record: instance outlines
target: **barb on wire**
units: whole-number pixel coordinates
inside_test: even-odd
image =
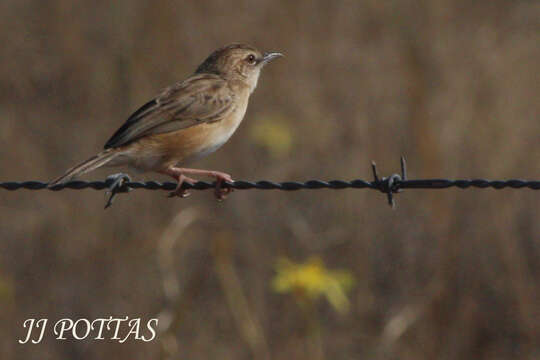
[[[116,173],[118,174],[113,174],[107,177],[105,181],[106,184],[111,184],[108,187],[107,193],[110,194],[108,199],[104,208],[106,209],[111,206],[115,196],[120,193],[129,193],[132,189],[126,185],[131,181],[130,177],[126,174],[122,173]]]
[[[376,164],[373,160],[371,164],[374,180],[373,184],[376,184],[378,189],[382,192],[387,194],[388,203],[393,210],[395,207],[395,203],[393,195],[395,193],[402,192],[402,189],[400,187],[401,182],[407,180],[406,163],[403,155],[400,159],[401,167],[401,176],[397,174],[393,174],[388,177],[379,178],[378,172]]]
[[[304,189],[316,190],[321,189],[372,189],[381,191],[387,195],[388,202],[391,207],[395,206],[394,194],[398,193],[405,189],[444,189],[454,187],[461,189],[476,188],[482,189],[489,188],[498,190],[506,188],[519,189],[526,188],[534,190],[540,190],[540,180],[522,180],[518,179],[500,180],[472,179],[426,179],[408,180],[405,159],[401,156],[401,174],[393,174],[387,177],[380,177],[375,163],[372,162],[373,181],[367,181],[359,179],[349,181],[339,180],[324,181],[320,180],[311,180],[304,182],[289,181],[280,183],[265,180],[256,182],[244,181],[225,182],[221,186],[225,188],[230,188],[240,190],[256,189],[261,190],[275,190],[294,191]],[[54,191],[69,189],[79,190],[89,188],[97,190],[107,189],[110,196],[104,208],[110,207],[115,196],[120,193],[127,193],[133,189],[162,190],[172,191],[176,189],[177,184],[173,182],[158,182],[154,181],[140,182],[132,181],[128,175],[120,173],[109,176],[105,181],[82,181],[78,180],[56,185],[48,189]],[[46,189],[49,183],[36,181],[25,181],[23,182],[0,182],[0,188],[12,191],[21,189],[34,190]],[[215,189],[216,182],[199,181],[195,183],[184,182],[181,188],[198,190]]]

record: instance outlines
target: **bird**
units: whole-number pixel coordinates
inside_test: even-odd
[[[274,59],[284,56],[278,52],[261,52],[254,47],[243,43],[235,43],[221,47],[214,51],[199,65],[194,73],[186,79],[164,89],[158,95],[135,111],[105,144],[104,150],[68,170],[62,175],[48,183],[49,188],[68,182],[74,178],[104,166],[127,166],[140,172],[154,172],[170,176],[177,181],[177,187],[169,196],[187,197],[190,193],[182,188],[183,181],[196,182],[190,175],[212,177],[216,179],[215,193],[216,199],[223,200],[232,189],[222,187],[223,182],[233,182],[232,177],[225,172],[181,167],[181,165],[212,153],[228,141],[242,121],[246,112],[250,96],[256,88],[260,73],[263,67]]]

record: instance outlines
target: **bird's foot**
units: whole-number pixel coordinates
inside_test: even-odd
[[[169,194],[170,197],[178,196],[181,197],[187,197],[189,194],[188,190],[182,189],[182,183],[186,181],[193,183],[197,181],[185,176],[185,174],[200,176],[208,176],[216,179],[215,191],[214,192],[216,198],[220,201],[225,199],[233,190],[231,187],[222,187],[224,182],[234,182],[230,174],[218,171],[185,168],[170,167],[161,172],[178,180],[178,185],[175,191]]]
[[[216,185],[214,193],[217,200],[220,201],[225,200],[228,195],[234,191],[234,189],[230,187],[223,188],[222,186],[223,182],[230,182],[230,183],[234,182],[234,181],[230,175],[225,173],[214,171],[212,175],[216,178]]]
[[[170,192],[168,196],[169,198],[174,197],[186,198],[187,197],[191,195],[191,193],[182,187],[183,183],[187,181],[188,182],[192,184],[193,184],[197,181],[193,179],[180,174],[177,180],[178,182],[176,189],[172,192]]]

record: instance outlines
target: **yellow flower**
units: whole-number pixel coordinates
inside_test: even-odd
[[[352,288],[354,281],[353,277],[348,271],[340,270],[328,270],[320,258],[316,257],[312,257],[302,264],[296,264],[287,259],[279,259],[276,265],[276,269],[277,273],[273,280],[272,285],[274,290],[279,293],[292,293],[302,300],[314,301],[319,298],[324,296],[337,311],[341,313],[346,313],[349,308],[349,301],[347,297],[347,292]]]

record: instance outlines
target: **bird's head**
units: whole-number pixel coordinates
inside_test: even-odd
[[[245,83],[249,88],[251,92],[255,89],[261,69],[268,63],[274,59],[283,56],[281,53],[273,52],[262,53],[254,47],[244,44],[235,43],[221,48],[215,51],[197,68],[196,73],[212,73],[223,77],[228,80],[236,80]]]

